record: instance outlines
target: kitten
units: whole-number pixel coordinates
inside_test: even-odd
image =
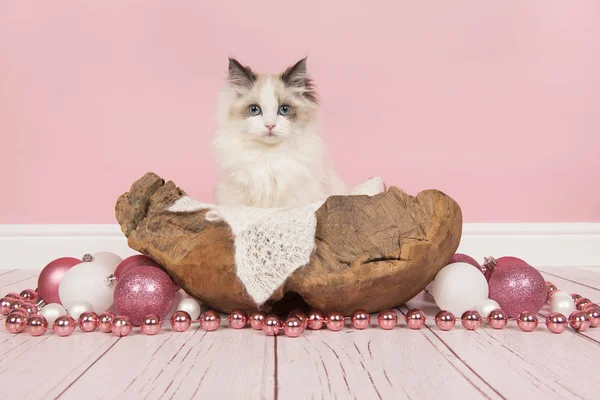
[[[212,145],[219,164],[219,180],[215,190],[216,204],[264,207],[295,207],[326,199],[331,194],[345,194],[346,188],[326,159],[324,143],[318,134],[318,98],[311,80],[306,72],[306,57],[278,75],[257,74],[230,57],[228,83],[220,94],[218,109],[218,129]]]

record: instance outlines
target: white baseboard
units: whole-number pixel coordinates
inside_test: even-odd
[[[536,267],[570,266],[575,267],[600,267],[600,223],[466,223],[464,227],[459,252],[467,254],[482,262],[484,256],[499,257],[505,255],[520,257]],[[40,269],[53,259],[66,256],[80,257],[87,253],[102,251],[110,251],[125,257],[136,253],[128,245],[117,224],[55,225],[0,225],[0,269]]]

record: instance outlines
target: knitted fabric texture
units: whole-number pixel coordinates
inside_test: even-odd
[[[248,293],[257,305],[262,305],[287,279],[295,270],[309,263],[315,244],[316,219],[315,212],[325,201],[290,209],[271,209],[242,206],[226,206],[201,203],[184,195],[168,209],[173,212],[191,212],[207,209],[206,219],[210,221],[224,221],[230,226],[234,236],[235,258],[237,275]],[[352,195],[374,195],[384,190],[382,178],[373,178],[352,189]]]

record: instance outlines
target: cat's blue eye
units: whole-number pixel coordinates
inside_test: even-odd
[[[259,106],[255,104],[248,106],[248,112],[252,115],[259,115],[261,112],[261,110]]]
[[[281,115],[287,115],[290,113],[291,109],[292,108],[288,105],[283,105],[279,107],[278,113]]]

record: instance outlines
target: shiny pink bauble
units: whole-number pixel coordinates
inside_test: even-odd
[[[10,292],[3,297],[8,298],[10,298],[14,300],[22,300],[20,295],[19,294],[14,292]]]
[[[82,263],[82,260],[71,257],[63,257],[55,260],[46,265],[38,277],[38,292],[40,297],[44,300],[46,304],[55,303],[62,304],[60,300],[58,291],[60,283],[66,272],[75,265]]]
[[[12,312],[13,310],[17,310],[22,308],[22,306],[26,303],[21,300],[13,300],[10,306],[10,311],[8,312]]]
[[[67,315],[63,315],[58,317],[53,324],[53,329],[57,335],[62,337],[70,335],[75,329],[76,325],[76,321],[72,317]]]
[[[552,313],[547,316],[546,321],[546,325],[552,333],[559,334],[563,332],[567,329],[568,325],[568,318],[560,313]]]
[[[12,310],[12,302],[16,300],[17,299],[7,297],[3,297],[5,298],[0,299],[0,314],[4,316],[8,315]]]
[[[582,311],[588,306],[593,304],[593,303],[590,299],[586,298],[580,298],[575,304],[576,309]]]
[[[25,302],[17,309],[19,309],[23,311],[29,316],[35,315],[38,314],[38,309],[36,305],[32,303],[26,302]]]
[[[579,332],[583,332],[587,330],[591,325],[591,321],[587,313],[580,311],[574,311],[569,317],[569,323],[571,327],[575,330]]]
[[[144,334],[149,335],[155,335],[161,330],[162,326],[162,320],[159,316],[152,314],[144,316],[141,326],[141,329]]]
[[[129,270],[118,279],[114,291],[114,306],[118,314],[127,315],[134,326],[140,326],[145,315],[150,314],[155,314],[162,318],[166,316],[172,308],[175,296],[175,291],[170,277],[159,268],[147,267],[134,267]]]
[[[389,310],[382,310],[378,315],[378,323],[381,328],[387,330],[391,330],[397,325],[398,317],[395,311],[387,309]]]
[[[27,321],[27,326],[26,328],[28,333],[33,336],[41,336],[46,332],[48,325],[46,320],[43,316],[39,315],[35,315],[30,317]]]
[[[415,330],[421,329],[425,324],[426,319],[425,315],[423,311],[419,309],[412,309],[407,312],[405,317],[405,321],[408,327]]]
[[[116,314],[112,312],[105,312],[99,315],[98,329],[102,332],[107,333],[111,333],[112,331],[112,323],[114,319],[116,316]]]
[[[572,293],[571,296],[575,304],[581,299],[584,298],[580,295],[575,293]]]
[[[311,311],[308,316],[307,327],[312,330],[317,330],[322,329],[323,325],[324,327],[325,319],[323,313],[319,311]]]
[[[262,329],[264,325],[265,314],[260,312],[255,312],[249,317],[250,325],[253,329],[258,330],[262,330]]]
[[[307,329],[308,323],[308,317],[302,310],[296,309],[289,313],[288,318],[293,317],[299,318],[302,323],[303,330]]]
[[[28,301],[34,303],[38,300],[38,294],[35,290],[31,289],[25,289],[20,293],[20,297],[25,301]]]
[[[456,320],[455,316],[450,311],[442,310],[436,314],[435,318],[435,322],[438,328],[443,331],[447,331],[452,329],[455,326]]]
[[[122,337],[129,335],[133,328],[130,320],[127,316],[121,315],[115,317],[112,322],[112,332],[115,336]]]
[[[97,329],[99,324],[99,318],[98,314],[92,311],[87,311],[80,314],[78,322],[79,327],[81,331],[86,332],[91,332]]]
[[[228,316],[228,322],[231,327],[235,329],[241,329],[246,327],[247,321],[247,315],[245,311],[239,310],[233,310]]]
[[[590,318],[590,327],[595,328],[600,326],[600,307],[596,307],[588,309],[585,312],[587,313],[589,318]]]
[[[473,258],[465,254],[457,253],[453,255],[448,263],[449,264],[460,262],[466,263],[472,265],[483,273],[488,281],[492,273],[492,270],[487,268],[483,266]]]
[[[504,329],[508,322],[508,317],[502,309],[493,309],[489,314],[487,318],[489,324],[492,328],[497,329]]]
[[[351,316],[351,320],[352,324],[355,328],[360,330],[368,328],[370,323],[370,315],[367,311],[362,309],[358,309],[353,312]]]
[[[551,284],[546,286],[547,292],[546,302],[549,303],[551,302],[553,296],[558,290],[558,289],[555,285]]]
[[[207,331],[214,331],[220,326],[221,320],[219,313],[213,310],[208,310],[202,314],[200,318],[200,323],[203,329]]]
[[[504,312],[511,318],[516,317],[523,311],[527,311],[535,314],[541,309],[546,302],[547,296],[547,288],[543,277],[537,270],[529,265],[524,261],[514,257],[502,257],[496,260],[497,264],[489,281],[489,298],[496,301]]]
[[[170,323],[173,330],[177,332],[183,332],[187,330],[191,325],[191,318],[190,314],[185,311],[177,311],[170,317]]]
[[[269,315],[265,317],[263,328],[263,332],[268,336],[277,336],[283,328],[283,325],[281,321],[277,316],[273,315]]]
[[[470,310],[463,313],[461,317],[461,320],[463,327],[469,330],[475,330],[480,327],[482,322],[482,318],[478,312],[474,310]]]
[[[289,317],[283,324],[283,330],[285,335],[289,337],[297,337],[302,334],[304,330],[302,326],[302,322],[299,318],[295,317]]]
[[[343,328],[345,323],[345,319],[344,315],[338,312],[332,312],[327,315],[326,325],[329,330],[335,331],[339,331]]]
[[[5,320],[5,327],[8,332],[15,334],[20,333],[24,331],[26,327],[28,318],[27,316],[20,312],[13,312],[8,315]]]
[[[525,332],[532,332],[537,328],[538,324],[538,320],[535,314],[530,312],[521,312],[517,318],[517,324],[520,329]]]

